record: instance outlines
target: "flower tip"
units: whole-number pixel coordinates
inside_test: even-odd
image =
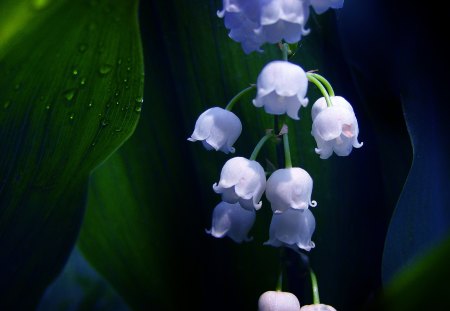
[[[310,206],[312,207],[316,207],[317,205],[317,201],[313,200],[310,202]]]
[[[363,142],[360,142],[360,143],[356,140],[353,145],[354,148],[359,148],[363,146]]]
[[[190,137],[186,139],[191,142],[195,142],[196,140],[194,138]]]

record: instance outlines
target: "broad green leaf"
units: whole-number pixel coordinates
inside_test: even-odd
[[[450,300],[449,296],[450,288],[448,281],[450,277],[450,268],[447,266],[450,259],[450,239],[446,237],[443,242],[434,247],[424,255],[418,256],[408,264],[404,265],[387,285],[385,289],[380,294],[376,302],[372,304],[370,310],[383,310],[388,311],[393,310],[397,311],[416,310],[428,310],[432,309],[441,310],[448,310],[450,307]]]
[[[33,308],[45,288],[60,271],[73,246],[83,217],[88,177],[91,171],[121,145],[133,132],[139,118],[143,86],[143,62],[137,18],[137,1],[34,1],[0,1],[1,30],[0,35],[0,144],[2,149],[0,157],[0,309]]]

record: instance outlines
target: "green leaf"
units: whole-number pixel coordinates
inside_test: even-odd
[[[91,170],[104,160],[132,134],[139,118],[143,86],[143,63],[137,16],[137,1],[36,1],[4,1],[0,3],[0,73],[0,143],[2,147],[0,158],[0,276],[0,309],[30,308],[35,305],[46,286],[59,273],[73,246],[83,217],[87,182]]]

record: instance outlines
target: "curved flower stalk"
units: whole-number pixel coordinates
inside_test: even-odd
[[[317,14],[321,14],[328,10],[329,8],[338,9],[343,7],[344,1],[345,0],[310,0],[312,6]]]
[[[227,236],[237,243],[252,240],[248,237],[248,233],[255,221],[255,210],[250,210],[242,208],[239,203],[232,204],[225,202],[221,202],[214,209],[213,213],[211,230],[206,230],[207,233],[217,238],[222,238]]]
[[[315,304],[311,305],[306,305],[302,307],[301,307],[300,311],[335,311],[337,310],[333,307],[328,305],[322,304]]]
[[[276,291],[267,291],[261,295],[258,301],[258,311],[300,311],[300,303],[297,297],[293,294],[288,292]]]
[[[309,174],[304,170],[295,166],[294,168],[288,168],[276,170],[269,178],[266,185],[266,196],[271,205],[272,209],[274,213],[282,213],[290,209],[306,209],[310,206],[315,207],[318,203],[315,201],[311,201],[311,197],[313,186],[313,181]]]
[[[289,209],[281,213],[274,213],[272,219],[269,232],[269,240],[263,244],[276,247],[285,246],[297,251],[302,249],[309,251],[316,246],[311,240],[312,235],[315,229],[315,219],[312,213],[309,209],[299,210],[293,209]]]
[[[312,108],[312,114],[313,124],[311,133],[314,137],[317,144],[316,152],[323,159],[327,159],[332,155],[333,151],[339,156],[346,156],[350,154],[353,147],[358,148],[362,147],[363,143],[358,142],[359,129],[357,120],[352,107],[345,99],[339,96],[330,97],[332,104],[331,108],[327,106],[324,98],[318,99]]]
[[[264,170],[258,162],[241,157],[234,157],[226,162],[222,169],[219,182],[214,184],[213,188],[216,193],[222,194],[222,200],[229,203],[234,203],[239,202],[243,208],[250,210],[259,209],[262,205],[261,198],[266,186],[266,179]]]
[[[308,79],[305,72],[300,66],[284,61],[272,61],[263,68],[257,79],[257,97],[253,100],[253,104],[257,107],[264,107],[265,111],[270,114],[279,115],[286,114],[293,119],[298,120],[298,113],[301,106],[306,107],[308,103],[306,96],[308,85]]]
[[[219,107],[214,107],[207,110],[200,115],[196,122],[194,132],[188,140],[193,142],[198,141],[202,141],[203,145],[208,151],[213,149],[222,151],[225,153],[235,153],[235,148],[232,147],[242,132],[242,125],[240,119],[232,112]]]

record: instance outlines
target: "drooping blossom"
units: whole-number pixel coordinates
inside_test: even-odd
[[[229,203],[234,203],[239,202],[243,208],[251,210],[255,209],[258,210],[262,206],[261,198],[266,186],[266,179],[264,170],[260,164],[256,161],[247,159],[243,157],[234,157],[226,162],[222,169],[219,182],[214,184],[213,187],[214,191],[222,195],[222,200]]]
[[[231,204],[226,202],[221,202],[214,208],[212,220],[212,226],[210,230],[206,230],[207,233],[217,238],[222,238],[227,236],[237,243],[252,240],[248,237],[248,233],[255,222],[255,209],[250,210],[242,208],[239,203]]]
[[[312,108],[312,116],[313,122],[311,134],[314,136],[317,144],[316,152],[323,159],[327,159],[332,155],[333,151],[339,156],[346,156],[350,154],[353,147],[358,148],[362,147],[363,143],[358,143],[359,126],[355,114],[352,107],[343,97],[337,96],[330,97],[332,105],[331,107],[327,107],[324,97],[318,99]]]
[[[293,119],[298,120],[299,118],[298,113],[301,106],[306,107],[308,103],[306,96],[308,84],[308,80],[305,72],[300,66],[284,61],[272,61],[265,66],[259,75],[257,81],[257,97],[253,100],[253,104],[257,107],[264,107],[265,111],[270,114],[279,115],[286,114]]]
[[[278,169],[268,178],[266,186],[266,196],[271,205],[272,209],[274,213],[281,213],[291,208],[294,209],[306,209],[310,206],[317,206],[317,201],[311,201],[311,197],[313,186],[313,181],[310,175],[304,170],[297,167],[292,168]]]
[[[198,141],[202,141],[203,145],[208,151],[213,149],[222,151],[225,153],[235,153],[235,148],[232,147],[240,135],[242,130],[242,125],[240,119],[232,112],[219,107],[214,107],[207,110],[200,115],[196,122],[194,132],[188,140],[193,142]]]
[[[299,210],[290,208],[282,213],[274,213],[271,222],[269,232],[269,240],[263,244],[276,247],[280,247],[282,246],[291,248],[297,251],[303,249],[309,251],[316,246],[311,240],[312,235],[315,229],[315,219],[310,209]]]
[[[258,301],[258,311],[300,311],[300,303],[297,297],[293,294],[288,292],[276,291],[267,291],[261,295]]]

